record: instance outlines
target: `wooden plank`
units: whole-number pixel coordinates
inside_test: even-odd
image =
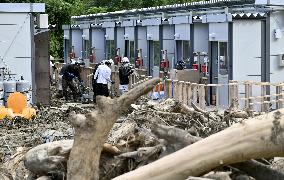
[[[201,109],[205,109],[206,102],[205,97],[205,85],[203,84],[199,84],[198,89],[199,104],[199,106]]]
[[[179,81],[178,84],[178,98],[179,102],[183,102],[183,85],[184,81]]]
[[[182,99],[183,103],[187,104],[187,98],[188,100],[187,94],[188,96],[187,91],[187,86],[186,82],[183,82],[183,90],[182,88],[183,94],[183,101]]]
[[[283,99],[283,97],[282,93],[283,87],[279,85],[280,86],[276,86],[276,94],[278,94],[276,97],[276,101],[277,99],[276,104],[276,109],[284,108],[283,107],[283,102],[279,100],[282,99]]]
[[[176,100],[178,100],[178,80],[173,80],[173,98]]]
[[[192,101],[193,103],[197,103],[197,88],[198,84],[197,83],[193,83],[191,84],[192,88]]]
[[[186,82],[187,96],[187,104],[190,105],[191,105],[192,99],[192,90],[191,83],[190,82]]]
[[[266,100],[266,96],[265,98],[266,92],[266,84],[262,83],[261,86],[261,95],[263,98],[261,100],[261,112],[266,112],[266,104],[264,103]]]
[[[171,97],[170,94],[171,90],[170,92],[171,84],[171,80],[170,79],[166,79],[165,82],[165,97],[166,99]]]

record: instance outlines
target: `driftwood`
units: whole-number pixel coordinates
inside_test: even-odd
[[[24,158],[24,163],[26,168],[32,172],[38,175],[46,175],[49,173],[61,172],[65,172],[69,155],[73,145],[74,140],[64,140],[60,141],[56,141],[44,144],[42,144],[33,148],[27,152]],[[104,143],[103,147],[103,151],[107,153],[109,153],[113,155],[117,155],[121,153],[120,152],[118,148],[109,144],[105,143]]]
[[[163,148],[163,145],[156,145],[158,146],[151,147],[147,147],[139,148],[137,151],[125,153],[118,156],[120,158],[131,158],[136,160],[136,162],[143,162],[143,163],[156,160],[158,158],[157,154],[158,156],[161,152]],[[157,157],[152,157],[152,156],[156,156]]]
[[[154,162],[130,172],[114,178],[116,180],[122,180],[129,179],[133,180],[154,179],[185,179],[189,176],[199,176],[217,167],[245,161],[252,159],[267,158],[284,155],[282,142],[284,141],[284,116],[283,118],[284,108],[277,111],[243,121],[209,137],[195,143],[174,153],[164,157]]]
[[[194,143],[202,139],[202,138],[197,137],[192,135],[186,131],[178,128],[167,126],[158,124],[154,123],[156,124],[153,124],[152,131],[158,138],[166,140],[166,150],[163,154],[163,156],[174,152],[186,146]]]
[[[283,180],[284,178],[284,174],[276,170],[270,168],[270,167],[263,164],[255,160],[249,160],[251,161],[242,162],[230,165],[244,172],[258,180],[265,180],[269,179],[278,180]]]
[[[164,138],[167,142],[167,148],[166,152],[171,153],[183,148],[184,147],[194,143],[202,139],[198,137],[190,135],[187,131],[173,127],[170,127],[162,125],[155,124],[153,130],[151,131],[159,137],[160,138]],[[270,179],[280,180],[280,179],[284,179],[284,174],[269,167],[255,160],[249,160],[251,161],[242,162],[230,165],[231,166],[238,169],[259,180],[265,180],[269,179],[268,177],[270,177]],[[171,151],[168,150],[169,146]]]
[[[132,103],[133,103],[141,96],[147,93],[152,90],[155,85],[160,82],[160,78],[156,78],[148,81],[136,87],[127,93],[122,95],[117,99],[112,99],[105,97],[101,96],[97,97],[98,109],[93,111],[93,112],[85,115],[79,114],[72,114],[71,122],[75,128],[75,136],[73,148],[72,148],[68,162],[67,177],[68,180],[75,180],[82,179],[86,180],[91,179],[99,179],[99,162],[102,149],[104,143],[107,139],[109,132],[116,121],[119,115],[128,109]]]

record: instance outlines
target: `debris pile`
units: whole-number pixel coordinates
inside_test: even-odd
[[[161,102],[155,101],[149,101],[142,104],[132,104],[129,113],[119,118],[114,125],[104,146],[100,161],[100,179],[110,179],[152,162],[164,156],[172,153],[184,147],[218,132],[228,127],[235,122],[240,122],[244,119],[237,116],[229,119],[227,117],[229,113],[231,118],[237,112],[231,112],[226,111],[222,113],[215,111],[207,112],[200,109],[194,104],[190,107],[170,99]],[[6,120],[0,121],[0,135],[1,141],[0,156],[3,167],[0,171],[3,177],[7,177],[11,176],[15,179],[35,179],[41,176],[47,176],[51,179],[66,179],[66,170],[68,157],[72,147],[74,134],[74,130],[70,123],[68,114],[72,111],[79,113],[86,114],[96,107],[89,105],[67,103],[59,107],[43,108],[40,109],[36,118],[31,121],[20,119]],[[62,144],[54,146],[55,148],[50,147],[50,152],[54,153],[49,155],[61,159],[47,162],[41,159],[41,163],[46,163],[44,171],[38,171],[32,168],[42,165],[34,163],[39,160],[33,155],[35,159],[29,159],[30,156],[28,150],[42,144],[43,146],[47,143],[57,141],[61,142]],[[225,167],[217,170],[224,172],[214,173],[209,173],[205,177],[209,179],[215,177],[225,176],[228,178],[236,179],[241,176],[248,178],[243,172],[231,167]],[[64,153],[60,153],[54,150],[62,146],[64,149]],[[38,153],[38,151],[34,151],[33,154]],[[35,164],[32,167],[28,164]],[[58,166],[58,162],[60,163],[60,169]],[[59,141],[65,139],[67,141]]]

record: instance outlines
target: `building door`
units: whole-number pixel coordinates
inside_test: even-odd
[[[211,73],[210,71],[211,76],[210,79],[212,84],[228,84],[229,80],[228,69],[228,44],[229,43],[225,42],[212,41],[211,44],[211,59],[210,57]],[[218,88],[218,99],[219,105],[223,106],[224,107],[228,107],[229,103],[229,91],[228,86],[222,86]],[[216,97],[216,93],[217,93],[215,88],[212,88],[211,94]]]
[[[114,59],[115,55],[115,45],[114,40],[107,40],[106,43],[106,59]]]
[[[176,58],[174,64],[175,65],[179,61],[184,61],[186,63],[187,67],[189,66],[190,52],[190,41],[184,40],[176,40]],[[177,68],[175,66],[173,67]]]
[[[148,41],[148,45],[149,49],[148,54],[149,52],[149,74],[154,77],[159,77],[160,65],[160,59],[161,55],[160,42],[158,41],[150,41],[152,40]]]
[[[219,42],[218,45],[218,51],[219,49],[218,55],[219,53],[218,60],[218,84],[228,84],[229,83],[228,64],[228,43],[226,42]],[[219,92],[219,101],[221,106],[228,107],[229,105],[229,88],[227,85],[225,86],[221,86]]]
[[[131,64],[134,64],[135,62],[135,42],[133,41],[126,40],[125,43],[125,48],[124,57],[128,57],[130,61]]]

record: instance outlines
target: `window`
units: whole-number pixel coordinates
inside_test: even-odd
[[[227,42],[219,42],[219,73],[221,74],[225,74],[229,73],[227,72],[228,68],[228,59],[227,46]]]
[[[154,66],[160,66],[160,53],[161,55],[160,42],[158,41],[153,41],[153,45],[154,57]]]
[[[106,48],[107,52],[105,53],[107,53],[106,58],[109,59],[113,59],[115,55],[115,49],[114,40],[107,40],[106,43]]]
[[[129,48],[130,52],[130,56],[129,59],[131,64],[134,64],[135,62],[135,46],[134,41],[130,41],[130,50]]]
[[[125,43],[125,50],[124,57],[128,57],[130,61],[131,64],[134,64],[135,62],[135,45],[134,41],[132,41],[126,40]]]
[[[183,41],[183,54],[182,58],[184,61],[188,61],[188,60],[190,57],[190,52],[189,54],[190,50],[190,42],[188,41]]]

